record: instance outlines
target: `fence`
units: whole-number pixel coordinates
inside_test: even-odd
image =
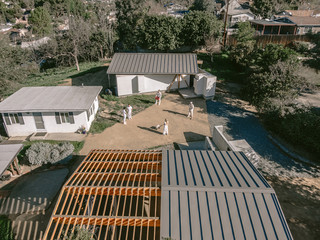
[[[311,38],[307,35],[261,35],[259,36],[255,36],[256,41],[257,39],[257,44],[263,47],[268,44],[271,43],[287,45],[295,41],[311,42]],[[227,45],[232,46],[236,45],[236,41],[235,36],[231,36],[228,36]]]

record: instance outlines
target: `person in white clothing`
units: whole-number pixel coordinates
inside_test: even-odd
[[[132,119],[132,107],[129,103],[127,108],[128,114],[128,118],[129,120]]]
[[[193,117],[194,106],[192,102],[190,102],[189,107],[189,111],[188,118],[192,119]]]
[[[168,127],[169,121],[166,119],[165,118],[164,125],[163,135],[168,135]]]
[[[127,116],[126,108],[124,107],[122,112],[123,114],[123,124],[127,125],[126,124],[126,120]]]
[[[160,105],[161,103],[162,94],[160,90],[161,89],[159,89],[156,94],[155,98],[156,100],[155,104]]]

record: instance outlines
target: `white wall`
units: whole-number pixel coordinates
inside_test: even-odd
[[[217,77],[201,69],[199,74],[196,75],[194,81],[194,90],[195,94],[200,95],[201,95],[206,98],[209,97],[214,97],[215,94],[216,82]]]
[[[153,92],[159,90],[167,90],[173,79],[176,75],[116,75],[117,81],[117,88],[118,96],[129,95],[135,93],[140,93]],[[188,86],[183,79],[180,83],[180,88],[184,88]],[[170,89],[178,89],[178,81],[176,80]],[[190,75],[185,77],[189,85]]]
[[[95,112],[90,117],[88,122],[86,111],[80,112],[73,112],[74,120],[75,124],[66,123],[56,124],[55,112],[46,112],[42,113],[42,117],[44,122],[45,130],[42,130],[51,133],[72,133],[77,131],[82,125],[86,127],[87,130],[89,130],[93,121],[98,110],[98,99],[96,98],[93,104],[95,104]],[[27,136],[32,134],[37,131],[35,124],[34,118],[32,113],[22,113],[25,125],[16,124],[6,125],[5,126],[8,136]]]

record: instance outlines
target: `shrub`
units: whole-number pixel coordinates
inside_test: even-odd
[[[90,230],[76,226],[75,231],[73,233],[69,234],[69,236],[65,239],[70,240],[89,240],[94,239],[91,237],[92,233]]]
[[[11,223],[10,218],[9,220],[7,216],[0,216],[0,239],[3,240],[12,240],[14,239],[14,235],[13,235]]]
[[[70,143],[67,142],[58,144],[53,144],[42,142],[38,142],[33,144],[32,144],[30,148],[26,151],[26,155],[29,162],[33,165],[40,165],[48,163],[55,163],[65,158],[71,154],[74,150],[74,146]]]
[[[320,112],[315,109],[309,109],[311,108],[292,106],[289,111],[287,108],[284,112],[279,109],[275,109],[264,114],[264,120],[268,128],[272,131],[276,133],[287,141],[295,145],[302,146],[309,151],[319,155],[320,153]]]

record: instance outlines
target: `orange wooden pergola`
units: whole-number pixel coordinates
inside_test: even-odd
[[[50,220],[43,239],[63,239],[74,232],[77,226],[87,229],[91,234],[94,239],[160,239],[160,212],[162,151],[153,150],[92,150],[72,175],[63,187]]]

